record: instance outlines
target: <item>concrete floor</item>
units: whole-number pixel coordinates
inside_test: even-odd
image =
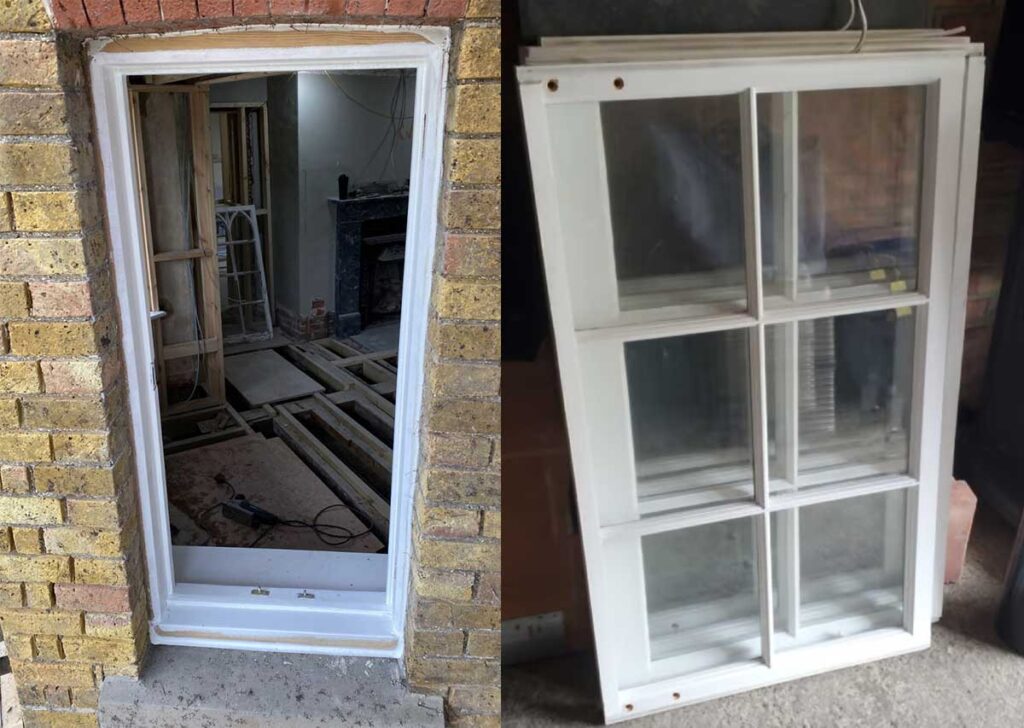
[[[1001,581],[1014,537],[1013,530],[988,509],[978,509],[963,575],[958,583],[946,588],[944,616],[934,629],[932,647],[926,651],[835,672],[630,721],[631,728],[666,728],[670,726],[749,728],[839,728],[849,726],[935,728],[971,727],[1006,728],[1024,726],[1024,657],[1004,649],[994,633],[993,622],[1001,592]],[[589,654],[503,668],[502,723],[504,727],[591,726],[602,721],[593,656]]]

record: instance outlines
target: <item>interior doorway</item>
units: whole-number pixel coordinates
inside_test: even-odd
[[[286,57],[264,48],[204,50],[183,64],[181,51],[168,52],[177,63],[160,64],[156,52],[137,57],[94,53],[97,114],[107,180],[115,252],[125,258],[117,279],[127,337],[133,337],[137,434],[154,612],[151,634],[154,642],[400,656],[408,571],[411,498],[415,481],[424,344],[439,173],[445,32],[417,42],[293,49]],[[123,123],[126,143],[114,142]]]

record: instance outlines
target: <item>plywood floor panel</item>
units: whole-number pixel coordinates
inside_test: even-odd
[[[199,545],[247,547],[264,531],[250,528],[224,517],[218,504],[230,498],[230,489],[214,480],[218,474],[223,474],[235,489],[253,504],[287,520],[311,521],[323,507],[342,503],[331,491],[280,438],[265,439],[261,436],[248,436],[186,451],[166,458],[167,487],[173,522],[178,530],[174,545]],[[383,545],[374,535],[366,534],[341,547],[333,547],[322,543],[310,529],[277,526],[259,541],[258,548],[377,552]],[[347,507],[337,507],[325,513],[320,523],[344,526],[354,533],[362,533],[368,529]]]
[[[324,387],[301,371],[276,352],[271,350],[262,350],[228,357],[225,360],[226,379],[241,395],[251,407],[294,399],[325,391]]]

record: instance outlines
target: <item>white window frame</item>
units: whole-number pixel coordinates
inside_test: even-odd
[[[763,49],[735,58],[720,46],[718,55],[680,52],[671,40],[625,39],[609,51],[601,46],[611,39],[545,41],[518,75],[573,464],[605,718],[611,722],[928,647],[933,616],[941,607],[941,580],[964,321],[984,63],[979,46],[964,44],[961,50],[858,53],[822,49],[809,58]],[[758,158],[756,150],[757,94],[912,85],[927,86],[917,290],[767,307],[761,281]],[[716,95],[737,94],[741,108],[748,308],[695,304],[620,311],[611,242],[611,217],[598,102]],[[763,374],[765,325],[908,306],[917,311],[909,474],[780,494],[768,493],[766,385]],[[753,500],[644,515],[636,496],[623,347],[624,342],[735,328],[750,330],[754,487]],[[780,652],[774,650],[771,565],[766,556],[771,512],[828,500],[901,490],[907,494],[907,558],[904,567],[904,629],[882,629]],[[649,659],[640,536],[740,517],[752,517],[761,547],[757,558],[761,659],[674,677]]]
[[[216,44],[205,48],[120,51],[116,41],[101,39],[89,43],[91,79],[122,333],[152,612],[149,632],[152,643],[259,650],[387,657],[402,657],[410,575],[412,503],[417,480],[427,325],[438,215],[450,31],[445,27],[290,25],[264,26],[258,30],[291,33],[291,41],[281,44]],[[311,71],[358,69],[412,69],[416,74],[406,260],[400,338],[402,360],[397,383],[393,472],[388,554],[370,554],[171,546],[158,395],[153,374],[154,350],[146,294],[141,228],[131,144],[128,81],[130,75]],[[322,39],[337,31],[337,40],[311,45],[303,31]],[[209,33],[202,31],[161,35],[162,39]],[[246,33],[245,28],[219,29],[215,34]],[[379,35],[380,42],[367,42],[367,32]],[[402,40],[388,39],[390,33],[403,33]]]

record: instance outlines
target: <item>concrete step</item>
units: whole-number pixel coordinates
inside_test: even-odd
[[[359,726],[363,728],[405,726],[444,728],[442,698],[410,694],[400,679],[399,664],[394,660],[251,652],[205,648],[153,646],[140,680],[107,678],[100,691],[99,719],[101,728],[222,728],[261,728],[286,725],[290,728]]]

